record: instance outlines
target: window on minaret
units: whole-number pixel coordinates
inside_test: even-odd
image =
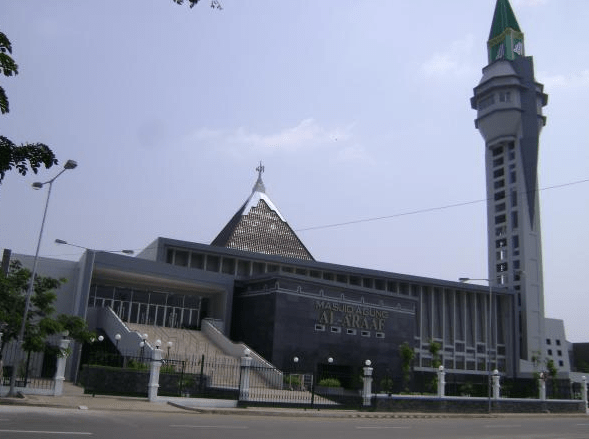
[[[496,193],[495,193],[494,197],[495,201],[497,201],[501,200],[505,198],[505,191],[500,191]]]
[[[516,207],[518,203],[517,202],[517,192],[516,190],[512,190],[510,193],[511,202],[511,206],[514,207]]]
[[[512,229],[516,229],[519,227],[518,220],[518,213],[513,211],[511,215]]]
[[[503,215],[499,215],[495,216],[495,224],[499,224],[507,222],[506,221],[506,215],[502,214]]]
[[[493,167],[495,167],[502,166],[504,163],[503,157],[499,157],[493,161]]]
[[[499,92],[499,101],[502,102],[511,102],[511,93],[509,92]]]
[[[511,171],[510,174],[510,183],[515,183],[516,181],[516,173],[515,171]]]
[[[519,248],[519,236],[515,235],[515,236],[511,238],[511,242],[513,246],[513,248]]]

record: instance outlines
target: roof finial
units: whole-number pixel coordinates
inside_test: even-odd
[[[256,172],[257,170],[259,174],[258,178],[261,178],[261,176],[264,171],[264,167],[261,161],[260,160],[259,165],[256,169]]]
[[[264,184],[262,180],[262,172],[263,174],[265,168],[264,167],[261,161],[260,160],[259,165],[256,169],[257,172],[258,170],[258,178],[253,188],[252,192],[260,192],[265,193],[265,188]]]

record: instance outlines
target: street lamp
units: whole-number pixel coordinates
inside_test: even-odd
[[[66,245],[92,251],[108,253],[121,253],[129,255],[133,255],[134,254],[134,250],[127,249],[119,250],[95,250],[82,246],[75,244],[73,244],[61,239],[55,239],[54,243],[62,245]]]
[[[121,339],[121,335],[118,333],[117,333],[114,338],[115,338],[116,342],[116,348],[118,352],[118,347],[120,339]]]
[[[170,351],[171,347],[173,346],[173,342],[172,341],[168,341],[167,344],[167,359],[169,359]]]
[[[34,182],[31,186],[35,189],[40,189],[45,185],[49,185],[44,211],[35,254],[33,264],[30,281],[26,292],[25,307],[20,329],[18,334],[17,343],[21,352],[24,339],[25,327],[31,299],[33,293],[40,247],[51,193],[53,182],[62,174],[67,170],[73,169],[77,167],[77,162],[73,160],[67,160],[62,170],[51,179],[45,182]],[[15,390],[17,367],[13,367],[10,383],[10,389],[9,394],[14,397],[15,394]],[[20,352],[18,353],[16,365],[20,363]]]
[[[459,280],[460,282],[465,283],[472,281],[487,281],[489,289],[488,300],[488,309],[489,307],[487,318],[488,321],[486,326],[487,328],[487,362],[488,384],[488,411],[491,412],[491,396],[492,388],[491,365],[491,356],[492,342],[493,338],[491,334],[491,323],[493,314],[492,311],[492,295],[493,297],[492,283],[491,279],[485,278],[476,278],[460,277]],[[496,347],[495,350],[496,353]],[[497,364],[497,358],[496,361]]]

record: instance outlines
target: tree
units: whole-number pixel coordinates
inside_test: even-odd
[[[25,175],[30,170],[36,173],[42,164],[47,168],[57,164],[58,162],[52,150],[46,145],[42,143],[28,143],[18,146],[9,139],[4,136],[0,135],[0,185],[6,173],[14,168],[22,175]],[[12,52],[12,46],[10,41],[5,34],[0,31],[0,73],[5,76],[8,77],[18,74],[18,66],[11,56]],[[3,87],[0,86],[0,111],[3,115],[9,112],[9,101]]]
[[[223,8],[219,0],[211,0],[210,7],[222,10]],[[192,8],[197,4],[198,4],[200,0],[188,0],[189,6],[191,8]],[[176,4],[182,5],[184,2],[184,0],[173,0]]]
[[[408,392],[409,390],[410,375],[412,363],[415,356],[414,350],[409,343],[406,341],[399,346],[399,350],[402,362],[403,380],[403,385],[404,391]]]
[[[42,352],[48,349],[55,351],[55,347],[50,344],[48,339],[51,335],[58,334],[68,331],[70,337],[77,341],[84,342],[90,341],[94,334],[88,330],[87,323],[80,317],[62,314],[56,316],[54,304],[57,297],[54,290],[67,280],[63,279],[58,280],[50,277],[36,276],[34,283],[33,293],[30,299],[30,305],[25,322],[25,331],[22,343],[22,350],[28,353],[29,358],[31,352]],[[5,348],[10,341],[17,340],[22,324],[28,287],[31,280],[31,272],[18,261],[12,261],[7,274],[0,274],[0,327],[3,333],[0,359]],[[16,367],[13,367],[13,377],[11,377],[11,387],[16,375]],[[58,354],[63,355],[66,353],[59,350]]]

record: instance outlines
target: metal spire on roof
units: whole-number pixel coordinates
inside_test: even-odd
[[[258,170],[258,178],[252,190],[252,193],[257,192],[265,193],[265,186],[262,180],[262,173],[263,173],[265,169],[261,161],[260,160],[259,165],[256,169],[257,172]]]

